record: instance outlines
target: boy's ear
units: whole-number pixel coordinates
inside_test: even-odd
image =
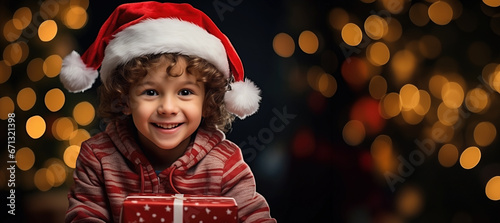
[[[128,97],[122,97],[122,110],[123,114],[128,115],[132,114],[131,113],[131,109],[130,109]]]

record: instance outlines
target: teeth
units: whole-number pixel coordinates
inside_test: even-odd
[[[156,127],[157,126],[161,128],[167,129],[171,129],[179,126],[181,124],[162,124],[156,123]]]

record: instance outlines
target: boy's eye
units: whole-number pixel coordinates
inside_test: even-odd
[[[178,94],[182,96],[186,96],[192,94],[193,92],[187,89],[182,89],[184,90],[180,90]]]
[[[146,90],[142,93],[149,96],[154,96],[158,95],[158,92],[154,90],[148,89],[150,90]]]

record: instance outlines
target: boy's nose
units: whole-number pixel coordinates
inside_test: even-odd
[[[158,114],[163,115],[174,115],[178,113],[179,109],[176,101],[175,98],[171,97],[165,97],[159,105],[157,110]]]

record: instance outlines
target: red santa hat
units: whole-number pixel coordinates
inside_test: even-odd
[[[142,2],[119,5],[102,26],[95,41],[81,57],[75,50],[64,58],[60,76],[62,82],[65,88],[71,92],[81,92],[90,88],[98,76],[99,66],[101,79],[104,84],[115,68],[138,56],[149,54],[170,53],[177,53],[189,56],[195,56],[203,58],[212,64],[228,78],[233,77],[234,81],[231,85],[231,90],[226,92],[224,99],[225,105],[227,110],[242,119],[254,113],[258,110],[260,99],[260,89],[251,81],[244,78],[244,70],[240,59],[228,38],[224,35],[207,15],[188,4],[162,3],[155,2]]]

